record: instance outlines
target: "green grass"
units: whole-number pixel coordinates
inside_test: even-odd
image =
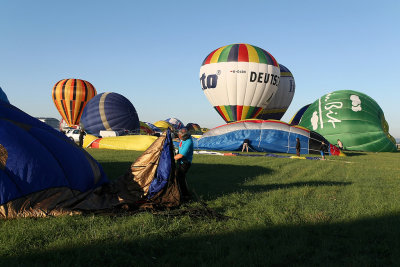
[[[206,217],[174,216],[173,210],[170,214],[155,215],[145,212],[128,216],[66,216],[54,218],[24,219],[0,221],[0,266],[24,265],[46,265],[69,266],[110,265],[149,266],[158,264],[162,266],[228,266],[275,265],[314,266],[375,266],[400,265],[400,153],[352,153],[347,157],[328,157],[328,161],[323,161],[261,157],[239,157],[196,155],[188,175],[188,185],[213,210],[232,218],[227,220]],[[97,150],[87,150],[101,163],[109,178],[115,178],[124,173],[141,153],[125,151]],[[180,207],[180,210],[201,208],[199,201]]]

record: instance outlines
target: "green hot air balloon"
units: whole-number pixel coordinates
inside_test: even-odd
[[[339,138],[343,144],[345,149],[357,151],[380,152],[390,152],[397,151],[394,138],[389,133],[389,127],[384,117],[384,113],[378,104],[370,97],[362,93],[350,90],[341,90],[332,92],[323,96],[310,105],[301,118],[299,125],[317,132],[325,137],[331,144],[336,144]]]

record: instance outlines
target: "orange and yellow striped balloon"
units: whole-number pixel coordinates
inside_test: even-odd
[[[78,125],[84,108],[88,101],[94,97],[97,93],[96,90],[92,84],[84,80],[76,79],[65,79],[61,80],[54,85],[52,92],[52,98],[55,105],[62,117],[68,124],[70,127],[74,125]]]

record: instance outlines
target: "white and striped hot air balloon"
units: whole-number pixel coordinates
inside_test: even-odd
[[[278,85],[280,81],[280,71],[278,63],[272,55],[266,51],[258,47],[247,44],[232,44],[217,49],[210,53],[205,59],[200,69],[200,83],[204,93],[209,101],[224,120],[228,122],[254,118],[267,106],[278,89]]]

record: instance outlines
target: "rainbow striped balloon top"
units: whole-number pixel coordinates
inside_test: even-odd
[[[262,63],[279,67],[279,66],[275,58],[268,52],[258,47],[252,45],[246,44],[233,44],[231,45],[224,46],[215,50],[208,55],[203,62],[202,66],[207,64],[223,62],[249,62]]]

